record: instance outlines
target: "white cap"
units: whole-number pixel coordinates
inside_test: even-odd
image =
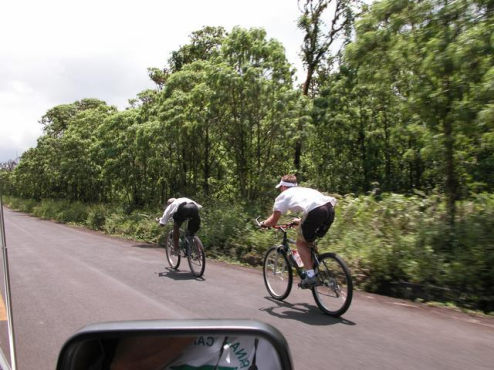
[[[278,188],[281,186],[292,187],[298,186],[297,183],[286,182],[282,180],[281,180],[279,184],[275,187]]]

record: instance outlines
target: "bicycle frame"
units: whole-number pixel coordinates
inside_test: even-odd
[[[305,267],[299,267],[293,255],[292,247],[291,249],[289,244],[295,244],[296,242],[288,238],[288,233],[287,229],[291,227],[290,225],[282,226],[280,225],[273,228],[280,230],[283,234],[282,242],[278,249],[283,255],[287,257],[290,262],[292,268],[296,268],[295,269],[298,275],[302,280],[305,276]],[[315,242],[310,246],[311,256],[314,263],[314,269],[316,272],[319,265],[319,261],[318,254],[316,251],[316,246]]]

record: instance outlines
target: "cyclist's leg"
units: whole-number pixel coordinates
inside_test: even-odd
[[[306,276],[301,283],[302,287],[309,287],[317,284],[317,279],[315,275],[318,272],[314,270],[314,262],[312,258],[312,254],[310,248],[317,237],[317,231],[326,223],[327,223],[330,217],[328,206],[324,205],[314,209],[307,214],[303,219],[300,226],[297,244],[303,262],[306,267]]]
[[[315,231],[320,224],[320,221],[317,212],[312,211],[308,214],[304,215],[299,225],[296,245],[300,256],[304,265],[307,270],[311,270],[313,266],[314,262],[312,259],[311,251],[310,248],[316,238]]]
[[[311,257],[310,247],[314,242],[317,237],[323,237],[326,233],[334,220],[334,210],[330,202],[326,204],[316,208],[309,212],[302,220],[299,229],[298,239],[300,239],[300,243],[297,239],[297,248],[300,244],[303,250],[302,252],[298,249],[305,266],[306,263],[303,257],[303,254],[306,258],[308,263],[307,268],[312,267],[314,262]]]
[[[176,252],[177,251],[179,250],[179,239],[180,229],[181,223],[179,223],[176,221],[174,221],[173,230],[173,241]]]
[[[317,271],[314,267],[314,261],[312,257],[311,247],[314,242],[312,241],[308,242],[308,241],[299,237],[297,239],[297,246],[300,256],[305,267],[305,272],[304,276],[299,285],[300,287],[305,288],[310,288],[316,285],[318,281],[316,275]]]
[[[185,207],[186,209],[187,218],[189,219],[188,224],[188,230],[190,236],[195,235],[200,228],[201,220],[198,207],[193,203],[190,203]]]
[[[176,269],[179,267],[181,259],[181,255],[179,251],[175,248],[173,240],[173,231],[171,231],[168,235],[165,247],[166,255],[169,264],[171,268]]]
[[[180,235],[180,225],[181,227],[185,220],[182,209],[183,208],[183,204],[181,204],[173,215],[173,244],[175,245],[175,249],[178,250],[179,248],[178,242]]]
[[[303,263],[305,268],[308,269],[313,265],[312,259],[310,251],[310,246],[311,244],[306,241],[300,233],[299,233],[298,237],[297,235],[296,245],[298,252]]]
[[[335,212],[333,207],[331,203],[329,202],[322,207],[325,208],[327,215],[325,219],[321,225],[317,228],[316,233],[317,237],[321,238],[325,236],[334,221],[335,217]]]

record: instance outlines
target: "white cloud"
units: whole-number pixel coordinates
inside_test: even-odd
[[[187,43],[191,33],[205,26],[223,26],[228,32],[236,25],[246,28],[261,27],[266,29],[268,37],[278,39],[285,47],[288,59],[300,70],[299,50],[303,37],[295,25],[299,13],[296,0],[251,0],[247,1],[223,0],[191,0],[187,1],[153,0],[130,1],[124,0],[88,0],[84,1],[64,0],[18,0],[3,3],[0,18],[0,155],[0,163],[16,157],[28,148],[36,145],[36,140],[42,133],[42,127],[38,122],[47,111],[56,105],[70,103],[85,98],[98,98],[121,109],[126,107],[127,101],[143,90],[154,87],[147,75],[147,67],[163,67],[172,52]]]

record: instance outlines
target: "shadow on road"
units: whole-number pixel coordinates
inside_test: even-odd
[[[341,317],[337,318],[325,315],[321,312],[317,306],[306,303],[292,304],[287,302],[274,300],[270,297],[264,297],[269,301],[275,304],[273,306],[265,308],[260,308],[260,310],[268,313],[273,316],[283,319],[290,319],[299,321],[311,325],[316,325],[320,326],[327,325],[341,324],[353,326],[357,324]]]
[[[165,277],[170,278],[176,281],[193,280],[201,281],[205,281],[206,280],[202,277],[195,277],[195,276],[191,274],[190,270],[183,270],[183,271],[171,269],[172,268],[166,268],[167,271],[159,272],[157,273],[159,277]]]
[[[162,248],[162,247],[156,244],[151,244],[143,243],[141,244],[135,244],[131,246],[134,248],[140,248],[151,249],[155,249]]]

